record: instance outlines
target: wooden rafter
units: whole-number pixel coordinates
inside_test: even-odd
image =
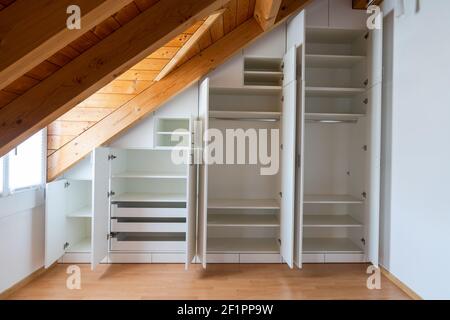
[[[352,3],[352,8],[358,10],[365,10],[371,5],[379,5],[384,1],[382,0],[353,0]]]
[[[133,0],[79,0],[35,1],[19,0],[0,12],[0,89],[2,89],[52,55],[119,10]],[[67,15],[66,11],[69,5],[79,5],[81,12],[81,29],[69,30],[66,25]]]
[[[205,21],[190,38],[184,45],[161,71],[156,77],[154,81],[159,81],[163,78],[175,68],[178,64],[186,55],[205,33],[213,24],[223,13],[226,9],[222,9],[210,15]]]
[[[273,26],[279,10],[281,5],[282,0],[256,0],[255,8],[254,12],[254,16],[263,30],[265,31]]]
[[[171,98],[193,84],[212,70],[230,58],[240,50],[263,34],[263,32],[257,21],[252,17],[216,42],[169,74],[159,82],[155,82],[153,85],[84,132],[79,135],[74,139],[57,150],[48,157],[48,168],[47,172],[49,181],[53,180],[65,170],[71,167],[95,148],[109,141],[133,125],[142,118],[162,105]],[[303,8],[310,0],[287,1],[287,5],[282,7],[275,24],[281,23],[291,14]]]
[[[110,82],[116,77],[159,48],[194,22],[223,7],[227,0],[184,0],[182,4],[177,0],[166,0],[158,2],[122,27],[60,69],[51,76],[38,84],[0,110],[0,156],[6,153],[15,146],[36,132],[41,128],[46,126],[76,105]]]

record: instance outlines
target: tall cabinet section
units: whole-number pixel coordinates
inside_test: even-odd
[[[297,116],[297,155],[298,159],[297,178],[296,238],[297,264],[308,263],[370,262],[378,264],[379,193],[380,169],[381,113],[381,60],[382,52],[381,29],[366,30],[362,24],[361,29],[346,29],[327,27],[305,27],[303,18],[297,16],[288,24],[288,41],[293,42],[299,48],[304,47],[304,85],[299,88],[299,101],[304,101],[304,105],[298,103],[297,112],[303,113]]]

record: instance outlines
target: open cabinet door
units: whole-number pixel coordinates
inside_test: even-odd
[[[108,195],[109,189],[109,163],[108,158],[109,152],[109,148],[96,148],[93,153],[93,182],[92,205],[93,209],[92,224],[92,258],[91,265],[92,271],[107,256],[108,252],[109,201]]]
[[[366,246],[367,258],[373,265],[378,266],[379,254],[379,235],[380,213],[380,190],[381,168],[381,122],[382,114],[381,110],[382,106],[382,85],[380,82],[368,90],[368,100],[369,100],[367,112],[367,135],[368,139],[367,144],[367,152],[368,152],[366,164],[366,181],[368,182],[366,186],[365,215],[365,220],[369,222],[366,228]]]
[[[296,108],[297,92],[296,69],[296,48],[291,46],[284,58],[284,71],[285,81],[283,84],[283,90],[281,128],[281,184],[280,217],[280,252],[285,262],[293,269],[294,251],[294,220],[295,198],[295,182],[296,136]],[[290,79],[288,83],[285,79]]]
[[[186,239],[186,270],[189,266],[193,261],[196,254],[196,233],[197,221],[196,217],[197,213],[197,166],[192,160],[191,153],[189,155],[189,163],[187,167],[187,218],[186,222],[187,226]],[[189,151],[192,152],[193,150]]]
[[[205,78],[200,84],[199,89],[199,116],[200,126],[196,133],[196,138],[199,139],[197,147],[201,146],[201,151],[197,157],[199,161],[199,172],[198,179],[199,177],[198,190],[199,195],[198,202],[198,238],[197,255],[199,260],[202,264],[203,268],[206,268],[207,246],[207,218],[208,196],[208,165],[205,163],[203,154],[206,154],[206,143],[204,138],[209,126],[209,78]]]
[[[45,211],[45,268],[49,267],[65,254],[66,234],[66,202],[67,190],[66,192],[67,181],[65,179],[47,183],[46,188]]]

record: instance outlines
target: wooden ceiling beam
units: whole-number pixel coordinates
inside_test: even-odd
[[[196,21],[223,7],[227,0],[185,0],[181,2],[177,0],[166,0],[158,2],[103,40],[83,53],[49,77],[26,92],[4,107],[0,109],[0,157],[39,130],[46,126],[76,105],[90,96],[130,68],[186,29]]]
[[[168,63],[155,78],[155,81],[159,81],[172,71],[178,64],[186,55],[192,47],[196,45],[203,34],[209,30],[212,25],[223,13],[227,9],[222,9],[210,15],[205,21],[195,32]]]
[[[365,10],[371,5],[379,5],[384,1],[382,0],[352,0],[352,8],[356,10]]]
[[[161,106],[170,99],[196,82],[237,53],[264,33],[259,24],[254,18],[251,18],[179,67],[162,79],[103,119],[55,152],[48,157],[47,177],[48,181],[55,179],[64,171],[71,167],[97,147],[109,141]],[[284,8],[282,16],[278,16],[276,24],[282,23],[291,13],[300,11],[310,0],[297,0]]]
[[[0,89],[4,88],[21,76],[57,52],[89,30],[109,17],[131,2],[133,0],[74,0],[40,1],[18,0],[0,12]],[[79,5],[81,12],[81,29],[68,30],[66,22],[68,17],[67,8],[71,5]]]
[[[262,29],[265,31],[271,28],[274,24],[279,10],[282,2],[282,0],[256,0],[254,13],[254,17],[258,22]]]

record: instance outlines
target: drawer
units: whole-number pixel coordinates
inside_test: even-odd
[[[108,262],[111,263],[151,263],[151,254],[147,253],[109,253],[108,258]]]
[[[186,222],[164,222],[168,219],[164,219],[163,222],[148,220],[144,220],[140,221],[136,219],[111,219],[111,231],[114,232],[186,232]]]
[[[280,254],[240,254],[239,258],[239,262],[242,263],[281,263],[282,259]]]
[[[175,218],[186,218],[187,208],[176,208],[144,207],[121,207],[116,204],[111,204],[111,217],[121,217],[150,218],[164,218],[168,217]]]
[[[358,254],[354,253],[356,254],[325,254],[325,263],[360,263],[365,262],[365,255],[363,254]]]
[[[207,254],[207,263],[239,263],[239,254]]]
[[[116,237],[111,239],[111,251],[142,251],[153,252],[158,251],[162,252],[173,251],[185,251],[186,247],[185,238],[184,234],[179,234],[175,233],[171,236],[154,234],[150,234],[120,233]]]
[[[325,258],[324,254],[302,254],[302,263],[325,263]]]
[[[152,253],[152,263],[185,263],[187,257],[185,253]]]

